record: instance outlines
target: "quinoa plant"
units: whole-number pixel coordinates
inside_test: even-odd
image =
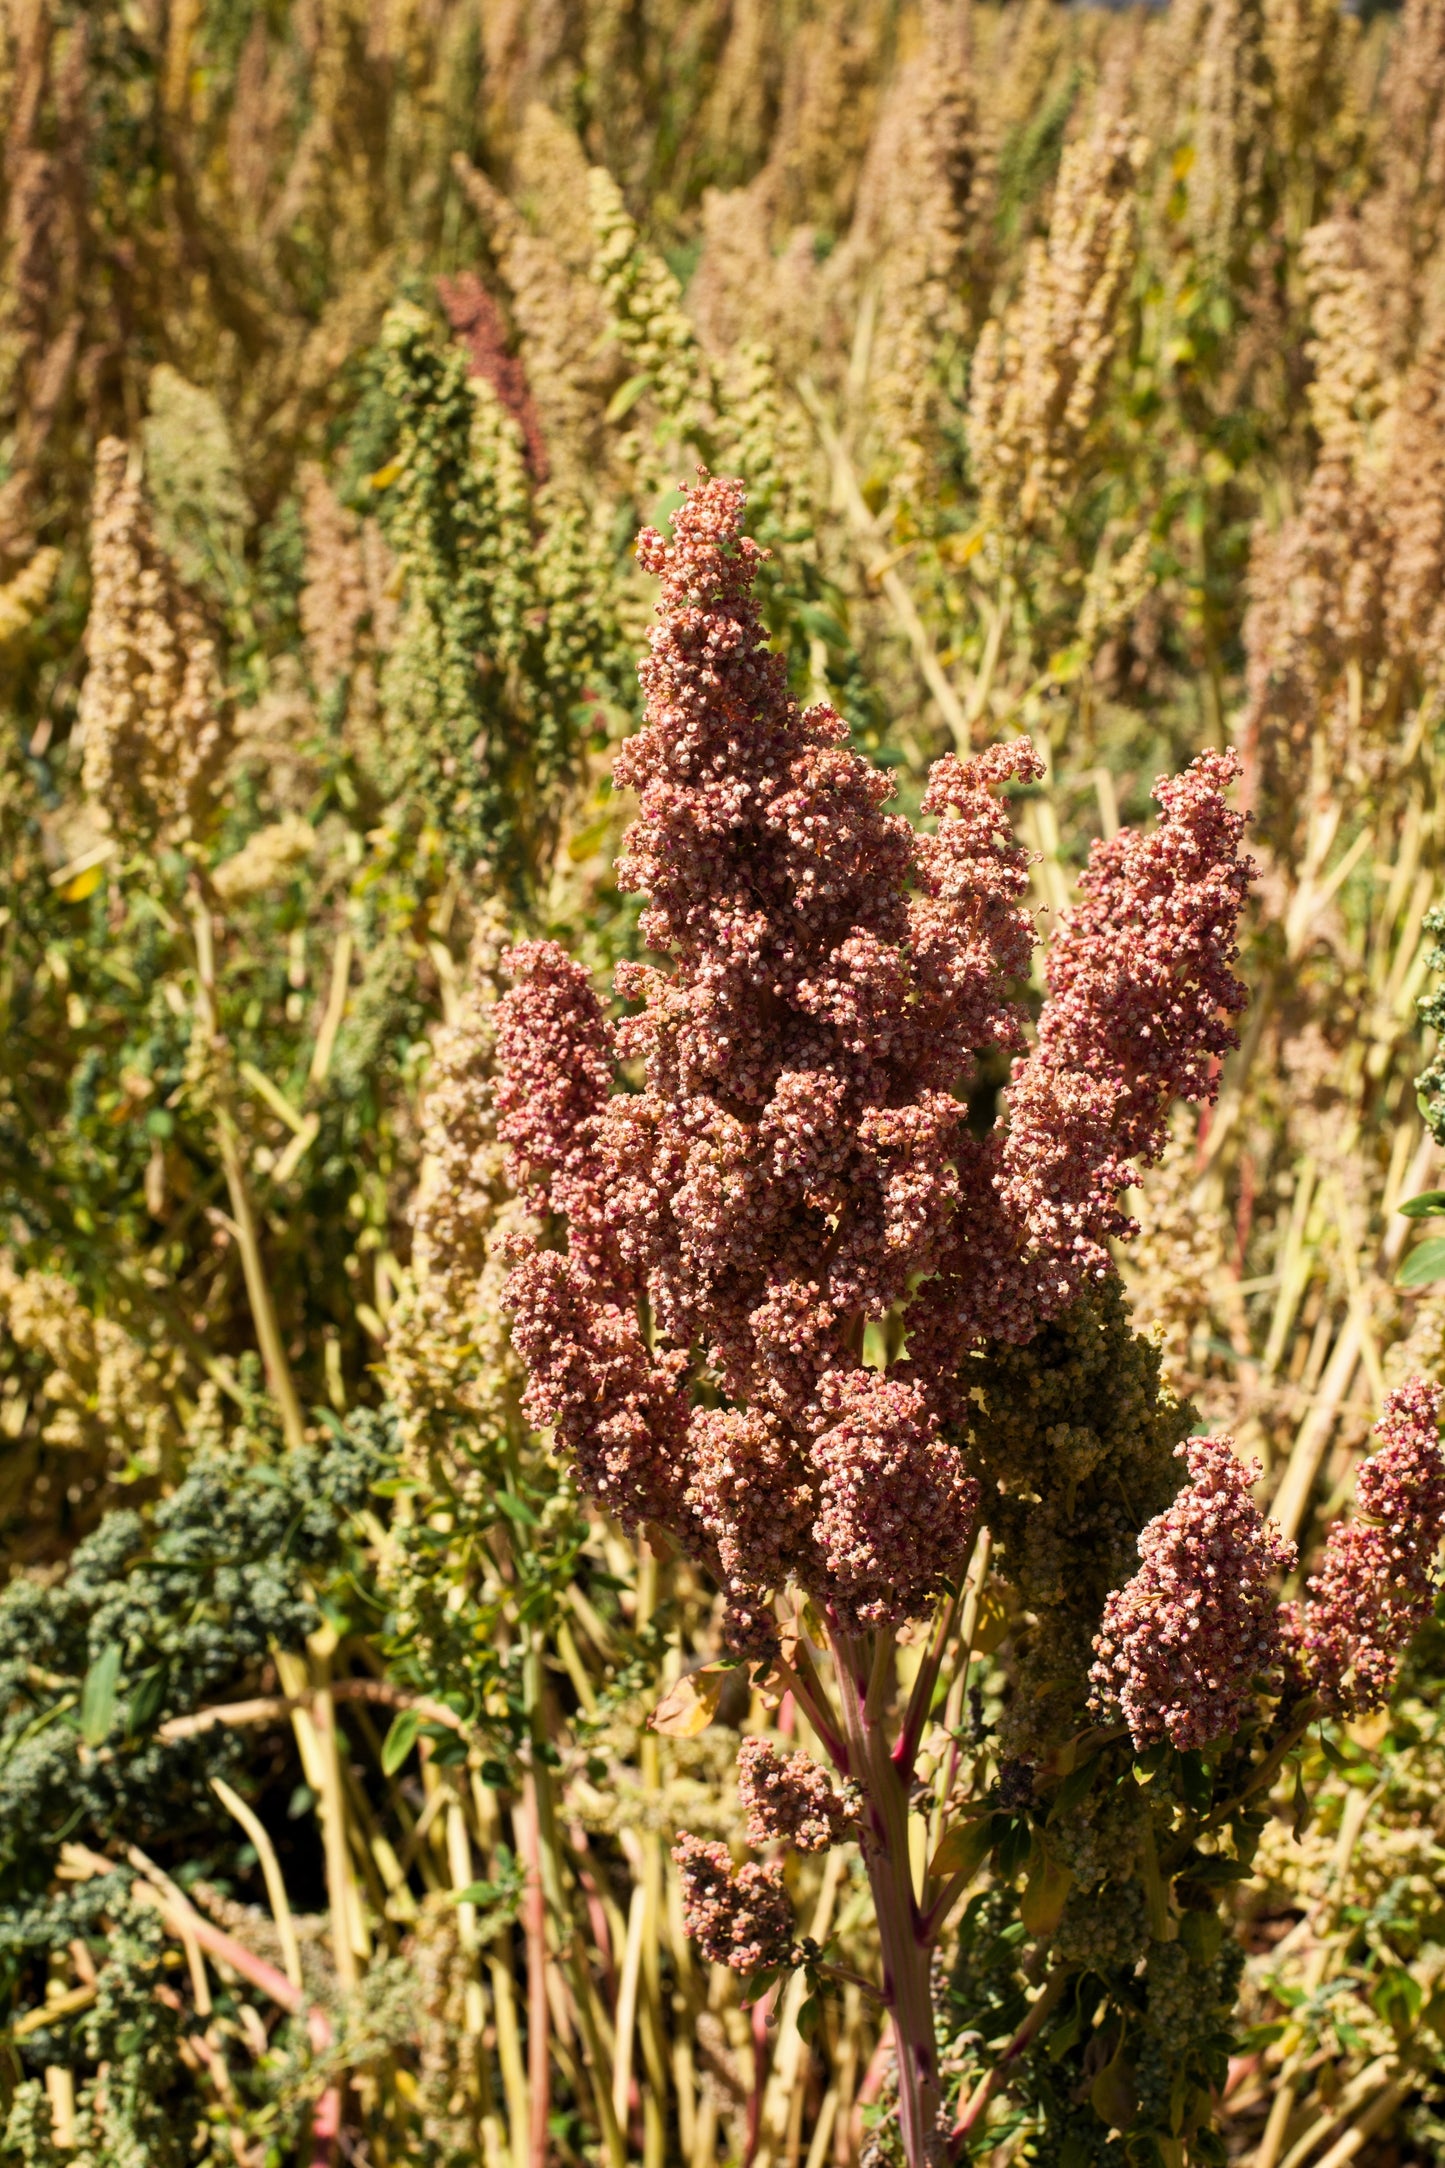
[[[741,485],[707,478],[675,515],[671,544],[649,529],[638,546],[664,597],[642,674],[648,717],[614,771],[640,797],[619,877],[647,898],[641,933],[674,969],[624,963],[616,983],[631,1012],[611,1027],[585,975],[555,943],[523,944],[498,1025],[500,1135],[545,1222],[521,1240],[510,1292],[534,1421],[552,1425],[586,1489],[630,1527],[658,1529],[709,1567],[724,1594],[731,1649],[789,1687],[845,1786],[749,1741],[741,1786],[754,1836],[817,1848],[856,1825],[873,1897],[908,2168],[964,2148],[994,2088],[989,2078],[946,2138],[930,1971],[943,1930],[982,1856],[948,1835],[920,1877],[911,1836],[918,1749],[990,1499],[972,1467],[984,1349],[1021,1344],[1110,1279],[1109,1241],[1132,1231],[1116,1196],[1161,1149],[1171,1099],[1207,1100],[1245,994],[1229,966],[1250,868],[1223,791],[1235,770],[1215,754],[1159,788],[1160,830],[1099,846],[1047,957],[1047,994],[1031,1046],[1018,993],[1032,950],[1025,863],[997,791],[1038,771],[1027,739],[935,763],[922,803],[932,835],[884,811],[891,784],[849,749],[831,708],[798,709],[751,595],[760,551],[741,531]],[[1262,1692],[1287,1705],[1286,1728],[1349,1676],[1379,1687],[1362,1643],[1378,1641],[1385,1673],[1403,1636],[1380,1596],[1390,1542],[1335,1546],[1305,1617],[1280,1613],[1271,1580],[1294,1550],[1264,1528],[1227,1440],[1189,1446],[1190,1484],[1142,1533],[1138,1574],[1107,1599],[1093,1677],[1094,1717],[1135,1745],[1199,1749],[1240,1732]],[[759,1981],[820,1958],[797,1939],[778,1861],[735,1868],[725,1845],[684,1835],[675,1850],[691,1932],[707,1957]],[[1417,1385],[1394,1406],[1389,1434],[1411,1465],[1377,1480],[1387,1524],[1445,1520],[1432,1391]],[[1004,1120],[975,1127],[967,1090],[985,1049],[1015,1056]],[[900,1632],[932,1620],[910,1692],[892,1695]],[[1065,1974],[1056,1968],[1020,2022],[1017,2054],[1055,2006]],[[640,1064],[640,1089],[610,1089],[616,1059]],[[980,1804],[955,1799],[956,1832]]]

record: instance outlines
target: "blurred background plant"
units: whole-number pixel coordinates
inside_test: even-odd
[[[1197,1420],[1264,1464],[1259,1496],[1310,1562],[1341,1508],[1386,1389],[1445,1360],[1445,1266],[1424,1205],[1440,1176],[1438,934],[1445,617],[1445,7],[1347,13],[1331,0],[1179,0],[1160,13],[934,0],[645,0],[637,6],[6,0],[0,303],[0,1300],[2,2153],[24,2163],[216,2161],[849,2163],[893,2145],[887,2051],[860,1987],[752,2005],[686,1941],[670,1842],[681,1828],[743,1845],[730,1775],[739,1728],[796,1744],[799,1709],[723,1670],[716,1594],[699,1571],[596,1518],[526,1425],[497,1296],[514,1203],[491,1126],[492,1008],[506,939],[555,932],[604,984],[638,939],[611,867],[628,808],[609,786],[610,748],[634,727],[650,602],[631,545],[702,460],[747,480],[751,531],[774,551],[759,595],[799,697],[828,698],[915,815],[930,760],[1027,732],[1044,773],[1010,797],[1041,913],[1067,909],[1091,839],[1148,819],[1155,774],[1237,743],[1259,867],[1242,965],[1253,999],[1213,1110],[1180,1109],[1121,1264],[1134,1317],[1084,1318],[1021,1358],[1081,1467],[1152,1462]],[[1442,1641],[1422,1635],[1389,1713],[1313,1730],[1218,1870],[1185,1878],[1192,1938],[1129,2032],[1114,2003],[1079,1995],[980,2117],[970,2143],[1002,2162],[1252,2160],[1260,2168],[1435,2161],[1442,2150]],[[961,1759],[1015,1832],[971,1861],[970,1934],[937,1986],[954,2092],[1016,2034],[1041,1945],[1062,1930],[1086,1977],[1124,1976],[1130,1912],[1155,1897],[1134,1779],[1068,1799],[1069,1913],[1050,1916],[1048,1788],[1031,1803],[1013,1765],[1033,1631],[1061,1606],[1000,1533],[998,1565],[972,1589],[971,1665],[945,1669],[921,1771],[946,1791]],[[846,1846],[785,1864],[799,1919],[845,1970],[871,1969],[859,1865]],[[1157,2094],[1161,2043],[1183,2043],[1214,2120]],[[986,1125],[1004,1076],[984,1069],[972,1111]],[[1042,1457],[1048,1425],[986,1449]],[[1198,1771],[1142,1771],[1169,1798]]]

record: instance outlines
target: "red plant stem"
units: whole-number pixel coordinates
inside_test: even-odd
[[[970,2136],[982,2117],[1009,2067],[1026,2049],[1059,1999],[1067,1983],[1068,1973],[1061,1967],[1046,1984],[998,2060],[982,2078],[950,2133],[950,2159],[957,2160],[962,2156]]]
[[[850,2160],[861,2153],[864,2133],[863,2111],[876,2101],[881,2091],[888,2067],[894,2056],[894,2045],[890,2028],[880,2035],[854,2097],[849,2124]]]
[[[517,1814],[518,1835],[523,1848],[526,1870],[526,1889],[522,1908],[528,1971],[529,2168],[547,2168],[549,2150],[550,2084],[549,2013],[546,1971],[545,1899],[542,1878],[535,1778],[529,1770],[524,1780],[523,1800]]]
[[[959,1608],[962,1592],[962,1584],[941,1611],[935,1632],[919,1668],[901,1731],[892,1753],[904,1784],[911,1783],[918,1746],[932,1705],[933,1691]]]
[[[876,1911],[883,1967],[883,1998],[892,2022],[898,2078],[900,2125],[907,2168],[929,2168],[942,2107],[930,1984],[930,1947],[914,1892],[909,1845],[908,1786],[889,1746],[882,1708],[893,1649],[892,1634],[881,1633],[868,1640],[834,1633],[832,1642],[850,1770],[864,1797],[860,1840]]]
[[[335,2155],[336,2142],[340,2134],[341,2120],[341,2092],[339,2087],[333,2085],[321,2095],[313,2112],[311,2128],[311,2155],[308,2168],[331,2168]]]
[[[574,1857],[574,1867],[585,1901],[593,1944],[602,1972],[604,1986],[609,2006],[616,2007],[617,1986],[609,1925],[598,1884],[586,1860],[590,1855],[586,1832],[579,1824],[569,1830],[569,1840]]]
[[[328,2015],[316,2005],[308,2003],[304,1994],[286,1975],[189,1907],[184,1922],[164,1893],[143,1880],[134,1887],[148,1891],[168,1931],[182,1940],[188,1932],[197,1944],[291,2014],[303,2016],[314,2053],[322,2053],[333,2044],[334,2032]],[[330,2168],[340,2131],[342,2098],[339,2086],[330,2086],[318,2098],[312,2115],[310,2168]]]

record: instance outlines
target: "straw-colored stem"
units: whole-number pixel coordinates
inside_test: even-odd
[[[237,1134],[222,1082],[216,1079],[215,1136],[231,1206],[231,1215],[250,1307],[269,1388],[276,1403],[288,1447],[295,1449],[305,1443],[305,1424],[278,1321],[261,1250]],[[192,918],[197,975],[197,1006],[201,1025],[211,1043],[219,1048],[221,1034],[215,994],[214,948],[209,907],[197,897]]]

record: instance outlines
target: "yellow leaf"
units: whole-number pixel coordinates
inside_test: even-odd
[[[78,874],[60,890],[61,901],[76,902],[86,899],[99,887],[104,875],[104,864],[97,864],[89,867]]]
[[[650,1728],[662,1735],[685,1738],[695,1737],[711,1723],[716,1713],[726,1680],[733,1667],[724,1665],[708,1665],[679,1679],[649,1717]]]
[[[992,1588],[986,1590],[980,1600],[973,1642],[974,1654],[986,1655],[993,1652],[1005,1638],[1009,1627],[1008,1615],[1001,1598]]]
[[[939,547],[939,554],[947,562],[960,566],[968,564],[984,546],[987,530],[979,525],[963,536],[953,535],[945,538]]]
[[[1346,1729],[1353,1742],[1368,1752],[1372,1752],[1380,1747],[1389,1731],[1391,1719],[1389,1710],[1381,1710],[1372,1715],[1353,1720],[1347,1724]]]
[[[398,479],[403,470],[404,462],[399,458],[394,458],[367,477],[369,485],[374,490],[384,490]]]
[[[1072,1872],[1052,1855],[1046,1843],[1039,1841],[1020,1904],[1020,1917],[1027,1933],[1034,1939],[1050,1939],[1057,1929],[1072,1882]]]

